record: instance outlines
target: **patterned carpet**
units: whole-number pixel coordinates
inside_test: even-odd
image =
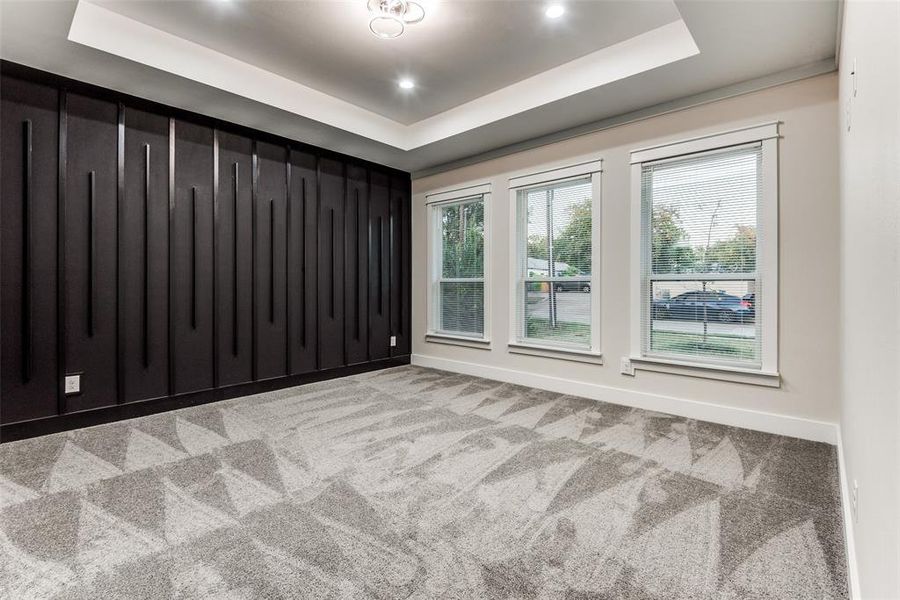
[[[732,428],[419,367],[403,367],[0,446],[0,598],[186,598],[412,598],[621,599],[842,598],[847,596],[835,450],[831,446]]]

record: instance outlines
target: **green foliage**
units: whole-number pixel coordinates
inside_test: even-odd
[[[736,230],[732,238],[715,242],[707,247],[691,247],[687,242],[688,236],[680,224],[677,210],[669,207],[654,207],[652,219],[652,252],[653,273],[727,272],[753,272],[756,267],[756,228],[745,225],[735,225]]]
[[[548,254],[547,238],[546,235],[537,234],[533,234],[528,237],[527,244],[527,255],[528,257],[541,259],[546,261]]]
[[[572,217],[565,227],[555,235],[553,244],[554,254],[554,263],[564,263],[568,265],[568,269],[563,273],[557,273],[557,276],[570,276],[590,274],[591,270],[591,227],[592,219],[590,198],[586,198],[572,207]],[[527,251],[529,257],[547,261],[549,252],[546,234],[531,234],[527,241]]]
[[[556,262],[564,262],[570,267],[564,275],[568,276],[591,273],[591,238],[592,210],[590,197],[572,206],[572,219],[554,239],[554,253]]]
[[[651,252],[653,273],[682,273],[692,271],[697,261],[697,255],[693,248],[686,244],[687,234],[679,223],[678,210],[671,208],[654,206],[652,218]]]
[[[706,270],[718,272],[753,272],[756,268],[756,229],[745,225],[736,225],[736,233],[732,238],[716,242],[705,252],[704,261]]]
[[[442,262],[443,276],[447,278],[470,278],[483,276],[484,246],[484,203],[479,202],[447,207],[441,210],[442,250]]]

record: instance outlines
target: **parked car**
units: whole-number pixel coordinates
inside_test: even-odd
[[[742,323],[752,321],[753,313],[749,303],[741,298],[718,291],[694,291],[681,294],[670,299],[657,300],[652,303],[652,314],[654,319],[668,319],[702,321],[717,321],[725,323]]]
[[[556,292],[577,291],[587,293],[591,291],[590,281],[558,281],[554,283],[554,288]]]
[[[749,316],[751,320],[755,317],[755,293],[749,293],[742,296],[742,301],[749,310]]]

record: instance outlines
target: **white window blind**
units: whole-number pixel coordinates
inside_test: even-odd
[[[484,337],[484,292],[485,208],[483,197],[479,197],[435,205],[431,208],[433,216],[433,254],[434,260],[432,286],[433,310],[431,328],[435,332],[479,338]]]
[[[761,365],[762,331],[761,307],[765,299],[757,259],[761,242],[759,220],[762,191],[762,145],[754,144],[641,164],[642,251],[641,310],[642,355],[757,368]]]
[[[590,350],[592,338],[592,207],[593,179],[589,176],[518,190],[516,196],[518,267],[516,314],[517,342]]]

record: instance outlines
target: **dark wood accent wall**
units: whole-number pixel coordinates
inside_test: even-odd
[[[177,407],[407,362],[410,351],[410,179],[408,174],[298,142],[4,62],[0,62],[0,283],[0,441]],[[65,393],[65,376],[80,375],[80,392]]]

